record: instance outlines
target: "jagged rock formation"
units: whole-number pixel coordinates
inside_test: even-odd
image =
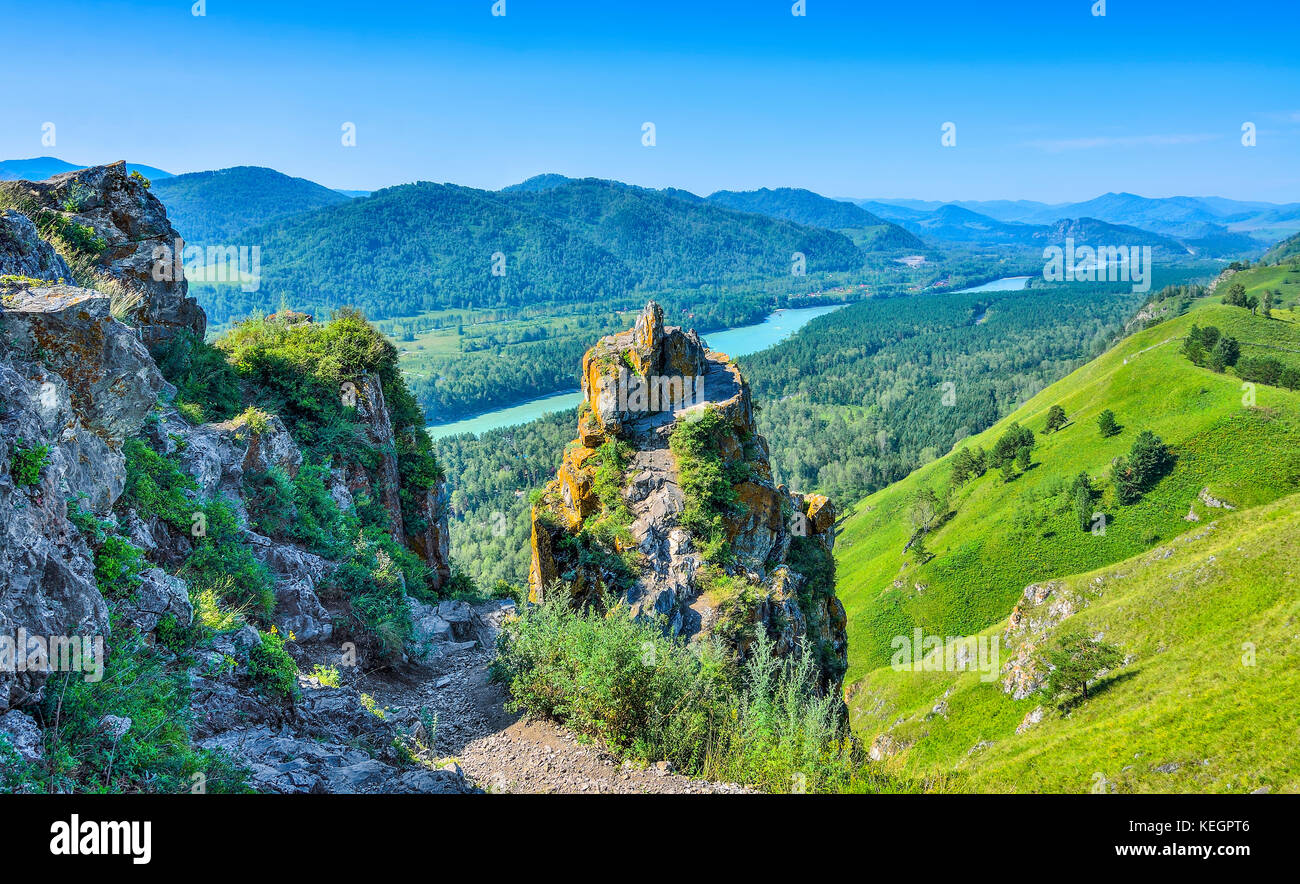
[[[807,645],[815,650],[827,683],[837,685],[847,665],[845,614],[834,592],[834,508],[824,496],[793,494],[773,482],[766,441],[755,429],[750,389],[727,355],[708,351],[695,332],[664,326],[662,309],[651,301],[630,331],[604,338],[585,354],[577,439],[567,449],[561,467],[533,509],[530,593],[535,602],[560,583],[566,585],[581,603],[595,603],[611,592],[623,597],[636,615],[662,616],[669,631],[695,639],[715,634],[744,654],[760,630],[773,639],[777,654],[790,654]],[[693,426],[704,458],[717,475],[712,488],[684,487],[681,461],[670,444],[675,434]],[[714,494],[718,536],[700,536],[700,510],[708,516],[709,501],[690,500],[690,495]]]
[[[182,329],[202,336],[206,329],[206,315],[190,296],[176,246],[182,240],[169,221],[162,203],[150,193],[143,180],[127,174],[125,161],[60,174],[42,182],[6,182],[6,188],[14,192],[32,215],[42,214],[93,229],[94,236],[104,241],[104,248],[91,259],[96,270],[145,296],[138,313],[146,345],[151,345]],[[0,269],[0,273],[24,275],[39,279],[72,281],[72,273],[65,264],[50,271],[23,274],[20,270]],[[3,245],[5,234],[0,230],[0,250],[14,253]],[[10,257],[0,268],[15,261]]]
[[[0,284],[0,445],[8,460],[0,474],[0,636],[14,636],[21,629],[34,636],[102,634],[107,627],[107,608],[94,583],[91,551],[68,519],[69,500],[105,515],[122,492],[124,477],[122,441],[140,429],[164,382],[145,348],[131,331],[109,316],[109,296],[65,286],[30,287]],[[38,697],[47,676],[43,671],[7,672],[0,668],[0,711]],[[19,452],[38,452],[45,446],[45,465],[34,485],[26,484],[11,466]]]
[[[236,520],[235,543],[274,580],[274,607],[269,616],[291,657],[302,662],[340,659],[336,626],[342,614],[322,601],[323,589],[340,564],[284,539],[264,536],[249,526],[249,510],[256,502],[246,478],[278,470],[294,478],[305,457],[287,426],[274,414],[198,425],[183,417],[147,345],[186,331],[202,336],[206,317],[186,293],[185,277],[157,280],[152,271],[155,245],[175,246],[176,236],[159,202],[119,164],[65,174],[41,183],[13,182],[30,213],[50,212],[89,227],[106,242],[94,274],[112,294],[57,282],[74,276],[65,260],[23,211],[0,211],[0,664],[0,751],[12,747],[26,762],[39,762],[42,743],[38,708],[56,661],[13,666],[20,637],[98,636],[114,654],[119,629],[131,627],[154,649],[187,671],[198,745],[224,748],[253,769],[252,785],[276,791],[466,791],[460,772],[410,765],[422,728],[416,710],[393,710],[385,717],[368,710],[346,672],[339,688],[300,674],[297,697],[269,696],[253,682],[253,659],[264,635],[250,626],[217,629],[210,645],[188,649],[198,659],[183,665],[162,636],[164,623],[173,638],[197,619],[184,566],[200,542],[172,518],[127,507],[125,445],[142,445],[178,467],[194,487],[183,492],[198,512],[207,500],[225,500]],[[378,376],[356,377],[356,427],[373,453],[373,464],[339,463],[327,477],[327,493],[347,513],[362,493],[384,507],[394,540],[417,552],[432,569],[435,589],[450,578],[444,481],[435,481],[407,502],[395,452],[394,421]],[[435,612],[413,600],[420,656],[435,659],[481,640],[498,606],[483,610],[440,606]],[[144,563],[125,597],[105,599],[96,580],[103,530],[138,549]],[[144,291],[145,299],[124,324],[114,315],[114,293]],[[105,715],[103,727],[118,737],[132,728],[130,718]]]

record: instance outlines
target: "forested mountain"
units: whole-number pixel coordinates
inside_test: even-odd
[[[236,286],[195,290],[216,325],[258,309],[273,310],[284,300],[295,308],[319,313],[344,305],[356,305],[374,320],[455,307],[529,305],[547,302],[599,302],[633,291],[745,283],[791,276],[796,254],[804,256],[806,275],[861,268],[864,254],[843,234],[607,181],[589,179],[559,183],[550,189],[491,192],[456,186],[422,183],[388,188],[365,198],[283,218],[240,234],[240,241],[261,246],[261,285],[257,292],[243,292]]]
[[[1269,250],[1261,259],[1261,263],[1274,264],[1300,258],[1300,234],[1296,234],[1279,243]]]
[[[621,258],[636,275],[636,282],[644,287],[678,285],[685,286],[790,275],[794,252],[807,256],[806,272],[848,270],[862,265],[862,255],[848,238],[833,232],[755,214],[738,212],[704,202],[691,201],[671,192],[651,190],[599,179],[583,179],[566,182],[544,191],[517,191],[500,194],[504,202],[563,225]]]
[[[166,206],[170,219],[189,244],[239,244],[241,234],[247,229],[282,217],[348,201],[345,195],[305,179],[290,177],[270,168],[243,166],[219,170],[184,174],[153,182],[153,192]]]
[[[718,191],[708,196],[708,201],[740,211],[758,213],[803,224],[831,229],[879,227],[894,228],[890,232],[900,248],[920,249],[924,246],[918,239],[895,225],[850,202],[828,198],[806,189],[786,188],[769,189],[763,188],[755,191]]]

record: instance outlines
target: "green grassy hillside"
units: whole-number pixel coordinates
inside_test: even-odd
[[[1196,527],[1188,510],[1205,520],[1218,513],[1197,499],[1202,488],[1239,508],[1258,507],[1300,488],[1300,394],[1258,384],[1253,405],[1244,404],[1241,379],[1195,366],[1180,353],[1181,339],[1192,324],[1216,326],[1241,341],[1243,357],[1266,354],[1292,365],[1300,364],[1300,327],[1291,311],[1275,311],[1271,320],[1209,297],[1193,302],[1190,312],[1143,330],[1045,390],[992,428],[960,444],[990,449],[1013,420],[1034,431],[1037,443],[1029,469],[1009,483],[994,469],[954,490],[946,508],[952,513],[925,540],[932,558],[920,565],[904,548],[913,532],[909,512],[918,491],[928,487],[942,495],[951,482],[952,453],[862,501],[846,521],[836,546],[840,594],[849,616],[850,681],[889,661],[893,636],[910,634],[915,626],[943,636],[971,635],[1004,619],[1027,583],[1054,577],[1082,573],[1126,559]],[[1136,435],[1150,429],[1168,443],[1177,460],[1173,469],[1135,504],[1119,506],[1108,476],[1111,460],[1128,454]],[[1071,503],[1070,482],[1085,471],[1100,493],[1095,510],[1107,514],[1106,532],[1101,537],[1081,528]],[[1252,293],[1264,286],[1280,285],[1266,269],[1236,275]],[[1051,436],[1042,434],[1050,407],[1060,404],[1070,421]],[[1105,408],[1114,411],[1121,432],[1102,439],[1096,419]]]
[[[1110,567],[1064,580],[1052,598],[1071,600],[1078,611],[1056,628],[1078,627],[1117,646],[1128,662],[1093,686],[1092,697],[1066,715],[1049,708],[1042,721],[1017,734],[1017,729],[1041,699],[1012,700],[996,681],[983,681],[979,673],[874,671],[852,688],[849,700],[854,728],[868,743],[886,731],[903,750],[882,762],[887,771],[924,780],[937,790],[989,792],[1243,792],[1266,788],[1275,793],[1300,790],[1300,761],[1295,710],[1300,702],[1300,602],[1296,553],[1300,548],[1300,494],[1258,508],[1232,513],[1201,524],[1173,542]],[[1005,620],[985,633],[1001,635]]]

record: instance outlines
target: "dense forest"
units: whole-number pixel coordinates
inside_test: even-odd
[[[261,246],[261,278],[257,292],[246,292],[237,286],[197,285],[195,291],[214,326],[286,303],[319,316],[344,305],[360,308],[371,320],[416,316],[425,312],[471,305],[516,307],[540,303],[607,302],[629,292],[728,284],[859,269],[865,260],[862,250],[842,234],[611,182],[584,179],[544,191],[490,192],[452,185],[423,183],[387,188],[367,197],[269,222],[238,234],[241,244]]]
[[[1103,352],[1146,296],[1110,286],[1075,284],[1005,292],[952,293],[905,299],[868,300],[816,320],[784,344],[740,360],[762,410],[758,425],[769,439],[777,477],[798,490],[822,492],[849,504],[948,451],[955,442],[984,428],[1083,361]]]

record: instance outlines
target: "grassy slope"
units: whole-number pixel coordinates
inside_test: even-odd
[[[968,442],[989,448],[1012,419],[1040,431],[1051,404],[1062,404],[1072,422],[1051,437],[1039,434],[1033,468],[1009,484],[993,471],[965,485],[953,498],[957,514],[927,539],[934,558],[919,569],[901,552],[911,532],[907,511],[916,490],[927,484],[939,491],[949,482],[950,456],[929,464],[902,481],[865,499],[846,523],[837,544],[839,592],[849,614],[851,678],[889,659],[890,639],[918,625],[945,635],[968,635],[1006,616],[1021,589],[1031,581],[1084,571],[1128,557],[1191,527],[1184,519],[1202,487],[1240,507],[1262,504],[1300,486],[1300,396],[1280,389],[1258,386],[1255,409],[1243,408],[1240,380],[1191,365],[1179,352],[1179,339],[1192,323],[1213,324],[1244,341],[1243,354],[1263,352],[1253,341],[1300,350],[1300,328],[1288,312],[1283,320],[1267,320],[1207,298],[1186,315],[1134,334],[1115,348],[1040,393],[1006,419]],[[1137,432],[1150,428],[1172,445],[1179,459],[1174,471],[1136,505],[1118,508],[1108,487],[1099,509],[1111,517],[1103,538],[1077,529],[1065,488],[1072,477],[1085,469],[1095,481],[1104,478],[1112,458],[1126,454]],[[1113,409],[1124,431],[1109,439],[1099,438],[1096,417],[1105,408]],[[1271,354],[1300,361],[1300,355],[1269,349]]]
[[[1065,580],[1067,592],[1089,601],[1066,624],[1080,623],[1090,634],[1102,633],[1132,659],[1068,717],[1051,711],[1040,724],[1017,736],[1015,729],[1040,700],[1015,701],[977,673],[910,673],[879,669],[857,685],[850,700],[855,729],[868,740],[893,726],[894,737],[915,744],[885,764],[903,775],[929,778],[943,789],[986,792],[1091,792],[1100,773],[1112,792],[1242,792],[1268,786],[1272,792],[1300,790],[1300,761],[1295,710],[1300,702],[1300,572],[1300,494],[1261,507],[1221,517],[1168,544],[1114,566]],[[946,691],[947,716],[925,717]],[[1246,642],[1254,645],[1255,666],[1243,665]],[[1001,633],[1005,622],[987,632]],[[1175,771],[1155,770],[1173,763]]]
[[[1210,298],[1197,302],[1188,314],[1138,333],[1037,396],[1011,416],[968,442],[989,448],[1012,419],[1039,431],[1051,404],[1063,404],[1072,422],[1050,438],[1040,435],[1032,470],[1009,484],[992,472],[968,484],[953,498],[958,513],[929,538],[935,558],[919,569],[901,551],[911,531],[906,509],[924,483],[938,490],[948,483],[950,457],[943,458],[863,501],[847,522],[837,544],[840,595],[850,616],[850,683],[855,681],[855,727],[870,739],[916,701],[928,711],[943,690],[937,683],[955,676],[899,674],[887,669],[891,639],[921,625],[927,633],[954,636],[997,631],[1026,584],[1050,577],[1083,573],[1126,559],[1199,525],[1184,519],[1191,507],[1205,520],[1218,513],[1193,500],[1202,486],[1242,508],[1266,504],[1300,487],[1300,395],[1258,386],[1255,408],[1244,408],[1240,380],[1193,366],[1179,354],[1179,338],[1192,323],[1216,325],[1241,339],[1245,356],[1267,353],[1294,364],[1300,361],[1300,324],[1289,310],[1268,321]],[[1174,471],[1137,505],[1118,508],[1108,486],[1099,508],[1112,516],[1105,537],[1078,530],[1066,494],[1058,492],[1080,469],[1101,480],[1112,457],[1126,453],[1136,432],[1150,428],[1171,443],[1179,459]],[[980,685],[974,676],[960,676],[976,683],[973,705],[941,727],[955,743],[910,750],[908,763],[931,774],[992,733],[1011,733],[1035,701],[1011,702],[993,685]],[[1245,568],[1222,584],[1235,605],[1252,601],[1232,594],[1240,585],[1262,590],[1285,567],[1277,563],[1255,575]],[[1124,430],[1119,436],[1102,441],[1094,423],[1103,408],[1112,408]],[[1238,276],[1251,292],[1281,284],[1272,267]],[[1212,685],[1179,675],[1202,670],[1186,661],[1167,667],[1170,679],[1210,691]],[[1057,772],[1040,782],[1041,788],[1087,788]],[[1267,717],[1254,703],[1242,703],[1251,720],[1233,723],[1247,735],[1253,722]],[[975,780],[977,789],[1024,788],[1033,776],[1017,785],[1009,780]],[[1300,530],[1285,526],[1285,541],[1295,550]],[[881,704],[881,690],[912,693]],[[1139,624],[1148,602],[1127,613]],[[1201,740],[1225,733],[1220,727],[1206,727]],[[1249,611],[1262,618],[1267,597]],[[1150,788],[1178,788],[1168,777]],[[1098,741],[1107,743],[1106,727],[1100,727]]]

